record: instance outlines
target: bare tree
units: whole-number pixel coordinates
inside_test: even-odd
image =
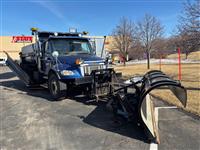
[[[140,39],[137,39],[135,40],[133,45],[129,51],[129,59],[133,59],[131,60],[136,59],[140,60],[143,59],[144,55],[144,50],[142,45],[140,41],[138,40]]]
[[[186,59],[190,52],[196,51],[200,49],[200,0],[196,0],[192,3],[188,0],[188,1],[184,3],[184,10],[182,14],[183,15],[180,15],[178,27],[179,35],[179,44],[178,44],[184,51],[186,55]]]
[[[179,24],[178,28],[180,32],[195,32],[200,31],[200,0],[195,0],[192,4],[191,1],[187,0],[184,4],[184,8],[183,12],[180,16],[179,20]]]
[[[113,31],[112,36],[113,34],[114,40],[114,44],[113,44],[116,49],[120,50],[121,53],[124,59],[124,64],[125,66],[125,61],[127,61],[128,54],[134,42],[135,32],[135,27],[134,23],[130,20],[124,17],[123,16],[120,20],[119,24],[116,27]]]
[[[165,58],[169,52],[170,48],[169,50],[168,40],[170,39],[164,38],[157,38],[159,39],[155,39],[153,43],[152,48],[151,57],[156,58],[161,58],[159,57]]]
[[[144,47],[147,59],[147,68],[150,69],[150,51],[151,53],[153,43],[156,39],[161,37],[163,32],[163,27],[161,25],[160,21],[153,16],[146,14],[143,19],[139,22],[138,21],[138,26],[139,36],[140,40]]]

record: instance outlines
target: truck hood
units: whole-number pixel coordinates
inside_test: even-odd
[[[58,59],[62,64],[76,65],[75,64],[76,59],[80,59],[84,61],[84,62],[88,64],[96,62],[94,63],[101,63],[105,61],[101,58],[94,55],[84,54],[80,54],[82,55],[78,54],[77,55],[75,54],[73,55],[59,56]]]

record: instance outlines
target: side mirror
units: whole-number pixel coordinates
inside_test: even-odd
[[[96,49],[93,48],[92,50],[92,54],[96,55]]]
[[[53,51],[52,54],[53,57],[56,58],[60,55],[59,54],[58,51]]]

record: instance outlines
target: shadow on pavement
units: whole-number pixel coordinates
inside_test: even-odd
[[[1,73],[0,75],[0,79],[8,79],[12,78],[16,76],[14,73],[10,72],[4,72],[6,73]]]
[[[106,102],[104,101],[100,101],[96,102],[95,100],[91,100],[88,98],[84,96],[74,96],[73,92],[70,98],[76,101],[85,105],[93,105],[97,107],[87,116],[77,116],[85,123],[95,127],[98,128],[115,133],[128,137],[145,142],[145,143],[149,143],[149,142],[143,129],[140,127],[135,123],[129,123],[125,121],[125,123],[121,124],[116,123],[116,119],[115,121],[112,113],[106,109]],[[49,101],[52,101],[51,97],[47,89],[43,88],[44,87],[39,87],[36,89],[29,89],[19,80],[11,80],[9,81],[5,81],[1,82],[1,87],[2,85],[4,89],[8,90],[17,89],[18,94],[25,94],[36,97],[39,97]],[[10,76],[14,76],[12,72],[11,72],[6,75]]]
[[[142,141],[145,143],[149,143],[149,141],[143,129],[135,123],[129,122],[124,122],[123,124],[119,124],[115,122],[112,113],[107,110],[105,105],[98,105],[88,116],[83,119],[83,123],[84,122],[95,127],[108,131],[122,135],[128,137],[141,141]]]
[[[43,98],[49,101],[52,101],[53,100],[50,95],[47,89],[46,89],[42,87],[38,87],[34,89],[30,89],[27,87],[26,86],[22,81],[18,80],[12,80],[8,81],[2,81],[1,83],[1,87],[2,85],[4,89],[9,88],[11,88],[19,90],[18,93],[19,94],[26,94],[31,96]],[[6,89],[9,90],[13,90],[11,89]]]

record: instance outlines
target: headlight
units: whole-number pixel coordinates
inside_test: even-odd
[[[65,76],[74,75],[74,73],[72,71],[68,70],[64,70],[60,72],[61,74],[61,75]]]

